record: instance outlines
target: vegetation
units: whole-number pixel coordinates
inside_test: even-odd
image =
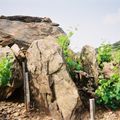
[[[81,70],[81,68],[80,59],[76,57],[75,58],[75,53],[71,50],[69,48],[70,42],[70,38],[73,34],[73,32],[69,32],[69,34],[67,35],[63,35],[58,38],[58,44],[61,46],[65,60],[67,64],[67,67],[72,77],[74,77],[74,71],[76,70],[77,71]]]
[[[106,62],[110,62],[112,59],[112,46],[109,44],[101,44],[101,45],[98,49],[97,59],[98,63],[101,68],[103,67],[103,64],[101,63]]]
[[[107,44],[102,44],[98,49],[98,54],[97,56],[98,64],[103,67],[102,63],[105,62],[111,62],[111,60],[116,64],[113,69],[113,71],[114,71],[112,75],[109,79],[105,79],[102,75],[99,77],[99,85],[95,92],[97,97],[97,103],[99,104],[106,105],[104,106],[108,107],[112,109],[115,109],[119,107],[120,107],[120,76],[119,69],[120,57],[120,53],[116,51],[116,52],[114,51],[113,53],[111,45]]]
[[[1,58],[0,63],[0,86],[7,86],[9,83],[12,76],[12,70],[11,72],[12,65],[12,61],[10,60],[12,60],[10,56],[9,57],[5,57]]]
[[[113,60],[116,64],[120,64],[120,51],[113,51],[112,58],[113,56]]]
[[[120,76],[118,74],[114,74],[109,80],[107,80],[103,78],[99,79],[99,86],[97,90],[96,89],[96,94],[98,97],[97,102],[98,104],[102,104],[103,106],[103,104],[107,107],[114,109],[118,108],[119,106],[120,108]]]
[[[115,110],[116,108],[120,107],[120,75],[119,71],[120,67],[120,52],[116,51],[113,50],[111,45],[109,44],[101,44],[101,45],[97,50],[97,60],[98,64],[101,69],[100,68],[101,72],[104,66],[103,65],[104,62],[111,62],[111,61],[115,63],[114,69],[113,70],[118,72],[113,72],[112,76],[108,79],[105,79],[103,75],[101,74],[99,77],[99,82],[98,87],[95,92],[97,98],[96,101],[98,104],[105,105],[105,106]],[[58,42],[61,47],[63,51],[64,57],[67,64],[67,67],[72,77],[74,78],[74,71],[76,70],[78,71],[82,69],[81,67],[80,58],[75,58],[75,55],[72,50],[69,49],[70,41],[70,37],[74,34],[71,32],[67,35],[63,35],[58,38]]]

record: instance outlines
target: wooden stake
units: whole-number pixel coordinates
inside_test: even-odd
[[[95,120],[95,102],[94,98],[89,100],[90,104],[90,120]]]
[[[22,62],[23,71],[24,83],[24,100],[26,111],[29,111],[30,109],[30,96],[29,83],[28,76],[28,72],[26,72],[25,67],[25,62]]]
[[[28,72],[25,73],[26,81],[26,110],[29,111],[30,111],[30,94],[29,83],[28,76]]]
[[[25,62],[22,62],[23,73],[24,85],[24,98],[25,108],[27,108],[26,105],[26,83],[25,70]]]

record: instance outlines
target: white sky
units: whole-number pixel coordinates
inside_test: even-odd
[[[83,45],[88,44],[94,46],[92,47],[97,47],[101,43],[104,41],[108,41],[111,43],[113,43],[120,40],[120,0],[0,0],[0,15],[27,15],[45,17],[49,17],[51,18],[53,22],[59,23],[63,29],[63,30],[67,31],[69,29],[78,27],[78,30],[74,35],[71,40],[71,48],[75,51],[79,51]]]

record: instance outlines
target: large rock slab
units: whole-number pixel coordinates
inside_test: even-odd
[[[27,49],[29,46],[34,40],[44,38],[50,35],[51,36],[55,37],[55,38],[59,36],[60,35],[64,34],[63,30],[59,27],[58,28],[58,24],[52,23],[51,19],[49,18],[30,17],[31,16],[1,16],[0,19],[0,30],[11,35],[13,35],[16,40],[15,41],[17,45],[18,43],[19,47],[24,47],[24,49]]]
[[[80,98],[76,87],[68,73],[66,69],[66,67],[62,54],[61,50],[56,42],[56,39],[52,37],[48,37],[45,39],[37,40],[33,42],[27,51],[26,55],[27,59],[27,64],[30,75],[30,80],[31,92],[32,96],[36,102],[38,107],[41,109],[44,108],[48,111],[55,120],[80,120],[80,112],[82,103]]]
[[[10,48],[11,47],[5,46],[7,47],[0,47],[0,60],[3,58],[10,56],[11,56],[11,59],[10,59],[12,62],[12,67],[11,69],[12,73],[12,77],[10,79],[9,85],[4,86],[0,86],[0,100],[6,99],[7,98],[13,93],[15,89],[21,87],[22,83],[23,83],[22,70],[22,69],[17,60],[14,54]]]

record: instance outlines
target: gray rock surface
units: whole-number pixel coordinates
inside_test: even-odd
[[[98,83],[98,74],[99,74],[98,70],[98,66],[96,58],[96,52],[94,48],[90,46],[86,45],[87,46],[84,46],[81,52],[80,58],[84,73],[83,71],[82,75],[83,74],[81,77],[80,82],[81,100],[82,98],[83,104],[87,107],[89,107],[89,100],[90,98],[94,98],[95,96],[95,90]]]
[[[53,21],[49,20],[51,19],[46,17],[44,18],[35,17],[23,16],[1,16],[0,19],[0,30],[3,32],[7,33],[11,35],[13,35],[13,36],[16,40],[15,39],[15,43],[19,45],[20,49],[22,47],[24,47],[24,49],[27,49],[32,42],[37,39],[45,38],[50,35],[51,36],[55,37],[55,38],[62,34],[65,34],[63,30],[60,27],[59,28],[57,24],[51,22]]]
[[[80,120],[80,112],[77,111],[81,110],[81,107],[82,103],[78,94],[77,88],[76,87],[69,75],[66,69],[66,67],[65,63],[63,59],[61,50],[56,42],[56,39],[52,37],[47,37],[47,38],[39,40],[34,41],[31,45],[27,51],[27,56],[26,54],[27,59],[27,63],[28,69],[30,73],[30,77],[31,81],[30,82],[32,95],[34,99],[37,103],[37,107],[38,105],[40,109],[45,108],[45,110],[47,110],[55,120]]]
[[[96,83],[97,83],[98,77],[98,67],[96,57],[96,52],[94,48],[88,45],[84,46],[81,52],[81,56],[80,57],[83,68],[85,72],[89,74],[89,75],[94,77]]]

